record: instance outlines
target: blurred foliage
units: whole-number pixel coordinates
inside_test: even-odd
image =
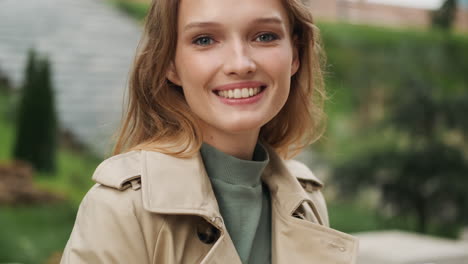
[[[140,21],[143,21],[147,13],[149,5],[149,3],[135,1],[123,0],[108,0],[110,3],[114,5],[119,9],[130,16]]]
[[[69,149],[63,146],[59,146],[57,156],[57,169],[53,172],[36,172],[34,177],[37,185],[42,188],[56,193],[70,201],[73,206],[77,207],[86,192],[93,184],[91,177],[98,164],[101,162],[102,158],[97,157],[87,150],[79,151],[73,149]],[[0,92],[0,163],[6,163],[13,159],[12,152],[13,146],[12,142],[16,139],[15,127],[9,117],[10,110],[13,94],[9,93]]]
[[[432,23],[433,27],[442,29],[447,30],[451,28],[455,20],[457,8],[457,0],[445,0],[441,7],[437,10],[433,11],[431,14]]]
[[[59,203],[30,206],[22,205],[8,207],[4,206],[0,207],[0,226],[2,226],[0,233],[0,263],[20,263],[31,264],[44,263],[52,254],[62,251],[72,229],[78,206],[83,196],[92,185],[91,175],[99,163],[100,159],[86,152],[79,152],[61,147],[59,147],[57,155],[57,168],[55,172],[41,172],[34,175],[35,184],[40,188],[52,191],[68,201]],[[12,159],[13,142],[16,136],[15,127],[10,116],[14,94],[0,86],[0,163],[5,163]]]
[[[367,202],[363,200],[364,196],[362,199],[354,199],[350,200],[338,199],[326,201],[328,208],[331,227],[346,233],[354,233],[381,230],[392,230],[396,229],[401,230],[406,230],[412,232],[418,228],[418,222],[416,218],[411,216],[402,216],[388,217],[385,212],[377,210]],[[426,234],[449,237],[453,238],[458,236],[459,226],[453,225],[443,225],[443,226],[432,223],[428,223]]]
[[[21,96],[16,123],[17,127],[16,131],[17,135],[13,152],[15,159],[29,162],[36,170],[49,172],[55,170],[55,165],[57,141],[57,120],[55,107],[54,92],[52,85],[50,64],[47,58],[38,58],[34,51],[30,50],[28,57],[28,61],[26,66],[24,83],[21,92]]]
[[[55,173],[37,173],[36,184],[43,189],[51,191],[64,197],[67,197],[71,204],[77,207],[81,201],[85,194],[94,183],[91,178],[96,168],[102,159],[95,156],[85,151],[81,152],[74,151],[64,148],[60,148],[59,150],[57,162],[57,169]]]
[[[14,140],[14,130],[13,125],[10,121],[9,123],[7,114],[11,106],[11,102],[10,97],[5,90],[0,89],[0,162],[10,159],[12,147]]]
[[[328,67],[326,71],[326,82],[328,93],[331,98],[328,102],[326,111],[330,120],[327,133],[321,142],[319,147],[333,160],[345,159],[360,149],[364,149],[381,141],[381,137],[366,132],[386,116],[385,109],[392,95],[400,96],[401,100],[405,97],[406,89],[411,89],[410,82],[426,83],[435,88],[434,92],[436,97],[457,96],[466,92],[468,80],[468,36],[448,34],[438,32],[406,31],[366,26],[339,24],[320,24],[323,41],[328,58]],[[357,136],[366,139],[358,144],[352,144]]]
[[[330,66],[328,82],[332,95],[331,125],[329,138],[338,139],[338,143],[322,143],[327,148],[330,160],[336,167],[334,171],[334,181],[340,188],[342,194],[353,195],[366,187],[372,186],[380,189],[384,206],[390,216],[412,217],[416,219],[415,229],[427,233],[430,224],[460,226],[468,222],[468,192],[468,180],[467,141],[468,121],[464,116],[468,111],[468,75],[468,41],[466,37],[432,32],[396,32],[371,29],[360,31],[354,26],[335,34],[334,27],[322,27]]]

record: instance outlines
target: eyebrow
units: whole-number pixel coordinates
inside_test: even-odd
[[[190,29],[194,28],[213,27],[218,27],[222,24],[215,22],[208,21],[204,22],[193,22],[188,24],[184,27],[184,31],[190,30]],[[283,20],[277,17],[265,17],[263,18],[258,18],[253,21],[252,24],[276,24],[281,25],[283,24]]]

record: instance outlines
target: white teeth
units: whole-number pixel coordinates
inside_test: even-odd
[[[231,99],[238,99],[251,97],[257,95],[261,90],[261,89],[257,87],[258,88],[244,88],[238,89],[240,88],[229,90],[218,91],[218,96]]]
[[[249,89],[247,88],[243,88],[242,91],[242,97],[245,98],[249,97]]]
[[[237,99],[242,97],[241,90],[239,89],[235,89],[234,92],[234,98]]]

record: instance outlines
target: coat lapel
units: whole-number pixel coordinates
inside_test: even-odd
[[[317,201],[313,201],[293,175],[289,171],[282,160],[272,151],[270,151],[270,163],[265,170],[263,179],[269,187],[272,197],[272,264],[291,263],[299,264],[306,263],[335,264],[354,264],[356,261],[357,249],[357,240],[351,236],[325,226],[321,216],[315,210],[315,215],[313,220],[300,219],[293,216],[296,210],[304,203],[309,203],[313,209],[318,207]]]
[[[227,232],[224,232],[212,248],[201,262],[201,264],[242,264],[239,255],[238,255],[233,243]]]

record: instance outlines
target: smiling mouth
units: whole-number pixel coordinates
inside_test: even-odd
[[[260,93],[265,89],[266,89],[266,86],[261,86],[259,87],[254,87],[238,88],[226,90],[220,90],[214,91],[215,94],[221,97],[228,99],[241,99],[253,97]]]

